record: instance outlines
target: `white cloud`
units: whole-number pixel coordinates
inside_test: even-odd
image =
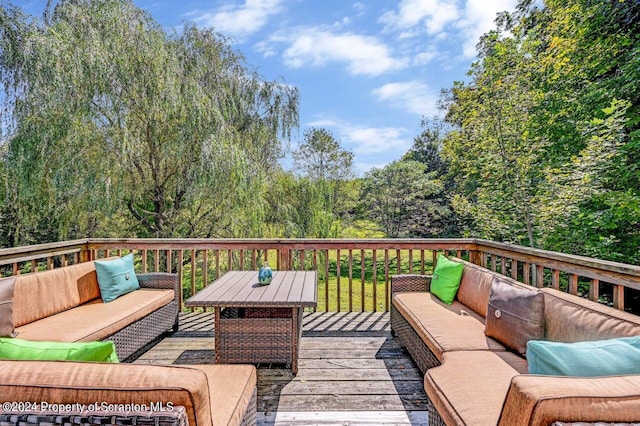
[[[400,127],[371,127],[355,125],[341,120],[322,119],[309,123],[309,126],[319,127],[323,127],[331,129],[347,148],[351,149],[357,154],[364,156],[371,154],[378,154],[401,155],[409,149],[412,143],[411,137],[406,137],[407,129]]]
[[[283,44],[287,46],[282,53],[283,63],[290,68],[300,68],[304,66],[321,67],[326,66],[331,63],[341,63],[345,64],[350,74],[375,76],[406,67],[410,61],[403,58],[396,58],[388,46],[375,37],[356,34],[349,32],[342,32],[330,27],[302,27],[296,29],[280,32],[271,37],[268,41],[259,43],[256,48],[264,54],[271,54],[274,50],[276,44]]]
[[[491,29],[495,28],[494,22],[498,13],[505,11],[513,11],[517,3],[517,0],[493,0],[490,4],[490,8],[485,0],[467,0],[462,19],[455,25],[461,29],[464,40],[462,47],[464,56],[470,58],[476,55],[476,46],[479,41],[480,37]]]
[[[414,38],[426,33],[436,41],[442,42],[453,37],[459,38],[462,49],[462,55],[466,58],[470,58],[476,55],[475,47],[479,40],[480,36],[495,27],[494,23],[497,13],[505,11],[513,11],[518,0],[463,0],[456,2],[448,0],[401,0],[396,10],[387,12],[380,17],[379,21],[384,24],[386,30],[395,32],[399,39]]]
[[[221,7],[215,12],[200,14],[194,18],[194,22],[208,26],[212,26],[216,31],[226,35],[231,35],[241,40],[258,31],[266,24],[270,16],[279,13],[282,9],[283,0],[245,0],[242,5],[226,5]]]
[[[436,34],[443,30],[446,25],[458,19],[458,9],[455,3],[445,0],[402,0],[399,5],[398,10],[385,13],[380,17],[380,22],[386,24],[387,29],[396,30],[407,30],[420,24],[424,26],[428,34]]]
[[[386,84],[372,91],[379,101],[385,101],[396,107],[404,110],[408,112],[422,116],[429,116],[437,113],[436,104],[439,95],[430,91],[428,86],[420,81],[415,80],[407,82],[398,82]]]

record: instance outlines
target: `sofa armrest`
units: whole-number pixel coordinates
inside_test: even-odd
[[[427,275],[411,274],[404,274],[402,275],[396,275],[391,277],[391,289],[392,293],[407,292],[429,292],[432,277]]]
[[[557,421],[564,422],[633,422],[640,419],[640,375],[635,375],[600,377],[567,377],[532,375],[520,375],[513,378],[502,409],[499,425],[550,425]]]
[[[156,273],[145,273],[136,275],[138,279],[141,288],[169,289],[173,289],[176,295],[179,291],[179,280],[177,274],[169,273],[162,273],[158,272]]]

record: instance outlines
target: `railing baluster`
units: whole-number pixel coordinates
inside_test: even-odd
[[[389,270],[389,254],[387,248],[384,251],[384,256],[385,278],[385,302],[384,304],[385,312],[389,312],[390,289]],[[422,255],[422,259],[424,258]],[[423,251],[420,252],[423,253]]]
[[[625,287],[620,285],[615,285],[614,283],[613,288],[613,306],[618,309],[623,310],[625,309]]]
[[[413,250],[409,249],[408,251],[409,261],[409,273],[412,274],[413,274]]]
[[[183,295],[184,282],[183,279],[183,268],[184,254],[184,250],[179,250],[178,255],[178,277],[180,285],[179,299],[180,303],[181,310],[184,310]],[[145,261],[146,259],[146,249],[144,252]],[[145,268],[146,266],[146,260],[145,262]]]
[[[595,278],[591,280],[591,281],[589,289],[590,290],[589,295],[590,300],[595,301],[599,301],[599,292],[600,280]]]
[[[142,251],[142,273],[147,273],[147,251],[148,250],[144,249]]]
[[[191,269],[190,278],[191,292],[191,296],[193,296],[196,292],[196,251],[192,249],[191,252]],[[192,311],[194,310],[192,307]]]
[[[241,249],[239,252],[240,260],[240,270],[244,271],[245,267],[244,256],[244,250]]]
[[[156,249],[154,252],[154,272],[159,272],[159,250]]]
[[[560,290],[560,270],[556,269],[553,269],[552,272],[552,288],[558,290]]]
[[[372,249],[373,267],[373,304],[374,304],[373,308],[373,312],[377,312],[377,254],[376,249]]]
[[[202,269],[203,283],[203,287],[205,287],[209,284],[208,279],[208,252],[205,248],[205,250],[202,250]]]
[[[328,312],[330,308],[329,303],[329,257],[328,250],[324,250],[324,263],[325,285],[325,311]]]
[[[420,259],[421,265],[420,270],[420,274],[425,275],[425,251],[426,250],[422,249],[420,251]]]
[[[577,295],[578,291],[578,275],[574,274],[570,274],[569,276],[569,280],[568,291],[570,294]]]
[[[341,310],[341,260],[340,249],[336,249],[336,281],[337,303],[337,311],[340,312]]]
[[[516,281],[518,278],[518,260],[514,259],[512,259],[511,262],[511,278],[515,279]]]
[[[352,249],[348,249],[348,274],[349,282],[348,280],[349,292],[349,312],[353,312],[353,253]]]
[[[536,287],[541,288],[544,286],[544,267],[541,265],[536,265]]]
[[[366,296],[365,287],[365,251],[363,248],[361,251],[361,311],[365,313],[365,298],[366,300],[365,294]]]
[[[172,271],[172,250],[166,250],[166,272],[171,273]]]
[[[525,262],[523,266],[523,282],[528,285],[530,285],[530,263],[526,262]]]

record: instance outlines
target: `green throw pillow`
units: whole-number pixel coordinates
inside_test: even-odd
[[[567,343],[532,340],[528,342],[526,355],[530,374],[587,377],[634,374],[640,374],[640,336],[629,337],[596,341],[587,341],[572,343]]]
[[[120,258],[108,260],[95,261],[98,283],[100,290],[101,296],[104,302],[112,301],[118,297],[135,290],[139,288],[139,283],[134,270],[133,259],[133,254],[129,254]]]
[[[56,360],[60,361],[64,360],[106,362],[119,363],[115,348],[113,341],[78,342],[62,342],[32,341],[16,338],[6,338],[0,338],[0,359],[19,360]]]
[[[438,297],[443,302],[447,304],[452,304],[460,285],[464,265],[450,260],[445,256],[439,253],[436,266],[434,271],[430,288],[432,293]]]

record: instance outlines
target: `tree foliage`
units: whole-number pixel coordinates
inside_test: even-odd
[[[102,220],[112,213],[120,213],[121,230],[145,237],[238,235],[244,229],[257,229],[253,223],[262,216],[261,203],[248,202],[261,192],[264,176],[282,154],[279,138],[286,138],[297,123],[297,90],[281,83],[266,81],[245,65],[244,60],[219,33],[187,25],[180,34],[169,33],[145,13],[126,0],[61,0],[41,21],[25,16],[18,8],[0,8],[0,73],[5,86],[4,97],[9,106],[3,123],[6,128],[10,208],[8,213],[19,219],[11,231],[13,242],[28,242],[26,227],[40,228],[28,222],[48,211],[61,238],[92,233],[90,222],[115,227],[114,222]],[[80,227],[74,232],[67,232],[71,225]]]
[[[424,233],[426,229],[437,235],[438,229],[434,226],[440,218],[448,214],[448,208],[435,201],[434,196],[442,193],[443,187],[442,182],[436,178],[434,172],[427,173],[427,166],[417,161],[395,161],[380,169],[374,169],[366,174],[361,187],[361,202],[364,215],[377,224],[386,236],[393,238],[416,236],[418,228]]]
[[[547,0],[541,8],[529,0],[522,0],[514,12],[499,15],[497,30],[485,35],[478,46],[479,60],[471,66],[469,82],[457,82],[444,99],[447,120],[454,128],[445,138],[443,152],[455,182],[454,206],[459,214],[471,219],[468,234],[550,249],[639,263],[640,215],[637,207],[640,194],[639,151],[640,99],[637,88],[640,75],[640,3],[633,1]]]

